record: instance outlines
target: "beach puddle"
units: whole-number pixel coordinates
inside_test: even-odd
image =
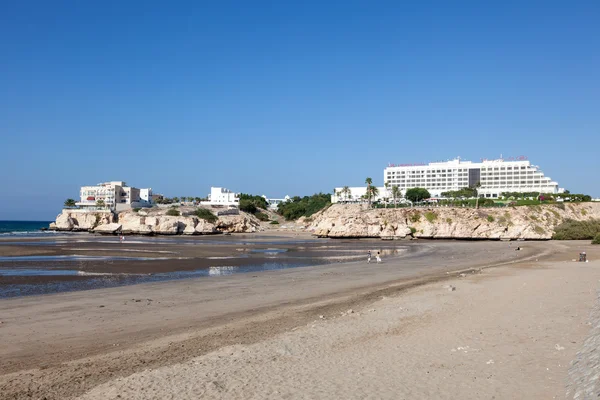
[[[137,261],[160,260],[174,259],[167,257],[137,257],[115,256],[96,256],[74,255],[67,255],[47,256],[41,255],[43,256],[8,256],[0,257],[0,262],[29,261],[38,261],[42,262],[49,261]],[[179,257],[176,259],[183,259]]]
[[[196,278],[226,276],[241,273],[252,273],[302,267],[327,263],[322,260],[318,262],[269,262],[238,266],[224,265],[192,270],[157,273],[115,273],[91,272],[68,269],[20,268],[0,268],[0,291],[0,298],[4,298],[85,290],[123,286],[136,284]],[[18,278],[25,278],[27,277],[36,278],[38,283],[18,283],[2,282],[3,279]]]
[[[54,269],[32,268],[16,268],[12,269],[0,269],[0,276],[71,276],[78,275],[79,271],[75,270],[62,270]]]
[[[287,249],[274,248],[271,248],[267,249],[252,249],[251,248],[250,253],[255,253],[267,255],[275,255],[283,253],[285,253],[289,250]]]

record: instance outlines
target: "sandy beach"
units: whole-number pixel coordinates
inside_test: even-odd
[[[384,258],[384,263],[367,265],[365,261],[341,262],[317,266],[226,276],[213,279],[195,279],[0,300],[0,391],[6,399],[35,398],[59,399],[270,398],[497,398],[564,398],[567,387],[574,396],[582,382],[576,368],[568,372],[573,360],[585,354],[584,342],[591,335],[591,314],[597,304],[600,252],[586,242],[523,242],[521,252],[505,242],[418,242],[406,254]],[[581,249],[588,252],[591,263],[576,263],[571,261]]]

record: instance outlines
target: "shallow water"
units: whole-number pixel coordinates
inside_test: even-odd
[[[74,255],[63,255],[49,256],[43,255],[41,256],[12,256],[0,257],[0,262],[29,261],[119,261],[117,260],[126,261],[135,261],[158,260],[163,260],[174,259],[171,257],[136,257],[114,256],[96,256]]]
[[[155,282],[205,277],[215,277],[235,274],[277,270],[317,265],[316,262],[303,263],[293,262],[267,262],[254,265],[236,266],[223,265],[188,271],[180,271],[148,274],[116,273],[100,273],[71,270],[35,268],[13,268],[0,270],[0,281],[3,276],[30,276],[47,277],[51,280],[38,284],[10,284],[0,285],[0,298],[4,298],[84,290],[122,286],[143,283]],[[51,281],[53,276],[58,278],[68,276],[78,276],[83,279],[63,281],[59,280]],[[320,264],[327,263],[321,260]]]
[[[39,268],[10,268],[6,269],[0,269],[0,276],[67,276],[78,275],[79,271],[75,270],[49,269]]]

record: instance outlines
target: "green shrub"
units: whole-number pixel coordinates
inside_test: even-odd
[[[453,222],[451,218],[447,218],[446,221],[449,225],[450,224]]]
[[[554,231],[553,239],[560,240],[585,240],[594,239],[600,232],[600,220],[574,221],[576,220],[567,219],[555,228]]]
[[[239,202],[239,210],[253,214],[257,213],[257,207],[253,200],[246,199],[241,199]]]
[[[488,215],[487,217],[487,221],[490,222],[494,222],[494,217],[492,215]]]
[[[582,209],[581,212],[582,215],[585,216],[586,216],[588,212],[586,211],[588,210]]]
[[[437,219],[437,215],[433,212],[432,212],[429,211],[424,214],[427,221],[431,223]]]
[[[413,235],[417,232],[416,228],[412,227],[409,227],[411,232],[412,235],[413,233]]]
[[[592,244],[599,244],[600,246],[600,233],[598,233],[594,238],[592,241]]]
[[[239,199],[240,197],[240,204],[245,200],[252,203],[258,208],[267,209],[268,205],[267,201],[264,197],[257,195],[253,195],[241,193]]]
[[[167,216],[180,216],[180,214],[181,214],[179,210],[175,208],[170,208],[166,213]]]
[[[134,213],[135,211],[136,213],[140,211],[142,209],[140,208],[134,208],[132,209]]]
[[[303,216],[308,217],[319,211],[324,209],[330,206],[330,195],[326,193],[319,193],[311,196],[305,196],[303,197],[295,196],[288,201],[280,203],[278,206],[278,212],[287,220],[295,220]]]
[[[218,217],[213,214],[210,210],[202,208],[197,208],[193,214],[199,218],[203,219],[210,223],[215,223],[218,219]]]
[[[541,235],[545,233],[545,230],[541,227],[537,225],[535,225],[534,228],[534,232],[536,232],[536,233]]]
[[[419,222],[421,214],[417,212],[415,213],[414,213],[409,216],[409,220],[414,223]]]
[[[262,212],[258,212],[254,215],[261,221],[269,221],[269,216],[265,213]]]
[[[277,225],[280,223],[278,221],[274,220],[269,223],[272,225]]]

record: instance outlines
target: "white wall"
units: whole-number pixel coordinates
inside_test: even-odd
[[[212,205],[239,205],[239,198],[237,194],[230,190],[225,188],[217,187],[211,187],[211,192],[209,196],[209,201],[201,202],[201,204]]]

